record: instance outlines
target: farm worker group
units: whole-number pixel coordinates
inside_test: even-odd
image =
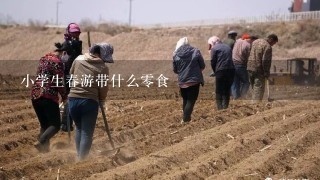
[[[72,86],[68,90],[65,85],[70,83],[67,78],[68,75],[77,75],[80,77],[84,74],[94,77],[100,74],[109,75],[109,70],[106,63],[113,63],[113,49],[112,45],[106,43],[96,44],[91,47],[88,53],[82,54],[82,42],[78,39],[81,32],[79,26],[75,23],[70,23],[66,30],[65,40],[62,44],[58,43],[55,44],[56,48],[54,52],[47,54],[40,59],[36,77],[46,77],[46,83],[41,79],[36,80],[32,88],[32,103],[40,123],[40,131],[37,142],[34,145],[38,151],[44,153],[49,151],[50,144],[50,140],[60,129],[67,132],[67,121],[71,119],[74,121],[76,127],[75,136],[75,141],[78,160],[83,160],[88,156],[92,143],[98,112],[98,102],[104,102],[106,98],[108,90],[108,86],[100,87],[94,84],[89,87],[83,87],[79,85]],[[61,121],[59,106],[59,93],[65,108],[62,116],[62,124]],[[57,86],[54,81],[55,77],[63,78],[62,82],[63,86]]]
[[[50,145],[50,139],[61,130],[64,131],[73,130],[72,122],[75,126],[75,141],[77,153],[77,160],[83,160],[88,156],[92,145],[94,131],[98,114],[99,102],[103,104],[107,96],[108,88],[107,84],[101,87],[94,83],[90,87],[81,85],[69,86],[72,82],[67,78],[71,76],[78,76],[89,75],[92,77],[96,77],[102,74],[108,76],[109,74],[107,63],[113,63],[113,45],[106,43],[95,44],[90,48],[88,53],[82,54],[82,41],[78,39],[81,32],[79,25],[75,23],[69,23],[64,36],[65,42],[55,44],[56,48],[54,52],[47,54],[40,58],[37,73],[37,77],[45,77],[47,81],[43,84],[43,79],[39,78],[34,83],[31,93],[32,104],[37,115],[40,125],[40,131],[37,142],[34,145],[37,150],[42,153],[48,152]],[[278,42],[278,38],[274,33],[265,38],[259,38],[245,33],[237,40],[238,33],[235,30],[228,33],[228,38],[223,41],[218,36],[213,36],[208,39],[211,67],[213,72],[210,76],[215,77],[215,95],[216,106],[218,110],[228,109],[230,97],[234,99],[246,99],[248,90],[251,83],[252,91],[252,100],[257,101],[261,101],[264,93],[265,82],[269,77],[272,58],[272,46]],[[191,45],[187,37],[182,37],[177,43],[173,55],[173,72],[177,74],[178,83],[182,100],[182,108],[183,112],[182,117],[181,124],[188,124],[192,119],[192,114],[194,107],[199,95],[200,85],[204,87],[204,82],[203,71],[206,67],[203,56],[199,50]],[[64,105],[64,109],[61,118],[59,107],[59,94]],[[59,77],[63,79],[60,86],[56,86],[54,82],[55,77]]]

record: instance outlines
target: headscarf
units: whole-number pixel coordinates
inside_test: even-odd
[[[67,26],[66,31],[64,35],[64,39],[67,40],[72,40],[72,38],[70,34],[70,33],[77,32],[81,33],[81,31],[79,25],[75,23],[71,23]]]
[[[184,37],[180,39],[177,43],[175,50],[176,51],[182,46],[188,44],[189,44],[187,37]]]
[[[109,63],[114,63],[112,55],[113,55],[113,46],[111,44],[105,43],[100,43],[96,44],[92,44],[94,45],[90,48],[89,52],[92,54],[94,54],[93,49],[97,47],[101,48],[100,49],[100,57],[104,62]]]

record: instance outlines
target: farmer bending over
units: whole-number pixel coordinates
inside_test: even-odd
[[[38,141],[33,145],[37,148],[39,152],[49,152],[50,139],[60,130],[61,118],[60,120],[59,99],[58,94],[60,94],[64,103],[65,103],[67,99],[67,95],[62,83],[58,85],[56,80],[64,77],[64,71],[63,64],[61,61],[61,57],[66,48],[60,44],[56,44],[57,49],[53,52],[47,54],[40,59],[37,72],[37,79],[33,85],[31,94],[32,98],[32,103],[40,124],[40,132],[38,137]]]

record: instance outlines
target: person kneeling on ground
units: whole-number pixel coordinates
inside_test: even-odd
[[[57,43],[55,52],[47,54],[40,59],[38,68],[37,73],[37,79],[34,84],[32,88],[31,94],[32,104],[37,116],[40,123],[40,132],[38,137],[38,141],[33,145],[37,148],[39,152],[49,152],[50,140],[60,129],[61,119],[60,120],[59,99],[58,94],[60,94],[64,103],[65,103],[67,99],[67,95],[65,89],[62,84],[57,83],[57,79],[60,79],[64,77],[63,69],[63,64],[61,61],[61,56],[65,50],[65,46]]]
[[[204,85],[204,81],[203,77],[202,72],[205,68],[204,60],[199,50],[189,45],[187,37],[185,37],[180,39],[177,43],[175,51],[173,57],[173,69],[174,73],[178,74],[178,83],[180,88],[180,92],[183,99],[183,119],[180,123],[186,123],[191,121],[191,115],[196,101],[198,97],[200,84]]]
[[[106,83],[94,83],[97,81],[92,81],[95,82],[87,86],[83,84],[79,83],[71,87],[69,95],[68,94],[69,100],[68,101],[70,114],[74,122],[76,127],[75,136],[75,141],[77,153],[78,160],[82,160],[87,157],[91,148],[92,143],[93,139],[93,135],[96,123],[98,112],[99,106],[99,102],[103,104],[106,98],[108,90],[108,87]],[[113,49],[112,45],[106,43],[102,43],[93,45],[90,49],[90,53],[78,56],[73,63],[69,73],[78,77],[100,78],[101,80],[104,76],[106,80],[109,75],[109,71],[108,67],[105,63],[113,63],[113,57],[112,59]]]

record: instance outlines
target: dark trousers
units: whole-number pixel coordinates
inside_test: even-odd
[[[42,145],[43,144],[49,143],[49,141],[60,129],[60,114],[59,107],[58,103],[57,103],[52,100],[44,98],[40,98],[36,100],[32,100],[32,104],[33,106],[39,121],[40,125],[39,141]]]
[[[73,122],[72,118],[69,112],[68,101],[65,105],[64,103],[64,107],[62,115],[62,120],[61,124],[63,125],[62,128],[62,130],[66,131],[66,129],[68,121],[70,122],[70,126],[72,126]]]
[[[228,108],[229,103],[230,99],[230,89],[233,82],[235,70],[233,69],[229,69],[227,70],[223,70],[216,72],[216,97],[217,109],[219,110]]]
[[[183,99],[183,121],[186,122],[190,121],[191,120],[191,116],[194,106],[199,94],[199,89],[200,85],[194,85],[196,86],[191,86],[187,88],[180,88],[180,92]]]
[[[72,128],[73,121],[71,116],[70,115],[69,111],[68,102],[65,105],[64,103],[64,107],[62,115],[62,119],[61,124],[63,125],[62,128],[63,131],[67,131],[67,124],[69,120],[70,124],[71,128]],[[70,90],[70,87],[67,76],[71,76],[68,74],[67,73],[65,77],[64,75],[64,82],[67,94],[69,94]]]

